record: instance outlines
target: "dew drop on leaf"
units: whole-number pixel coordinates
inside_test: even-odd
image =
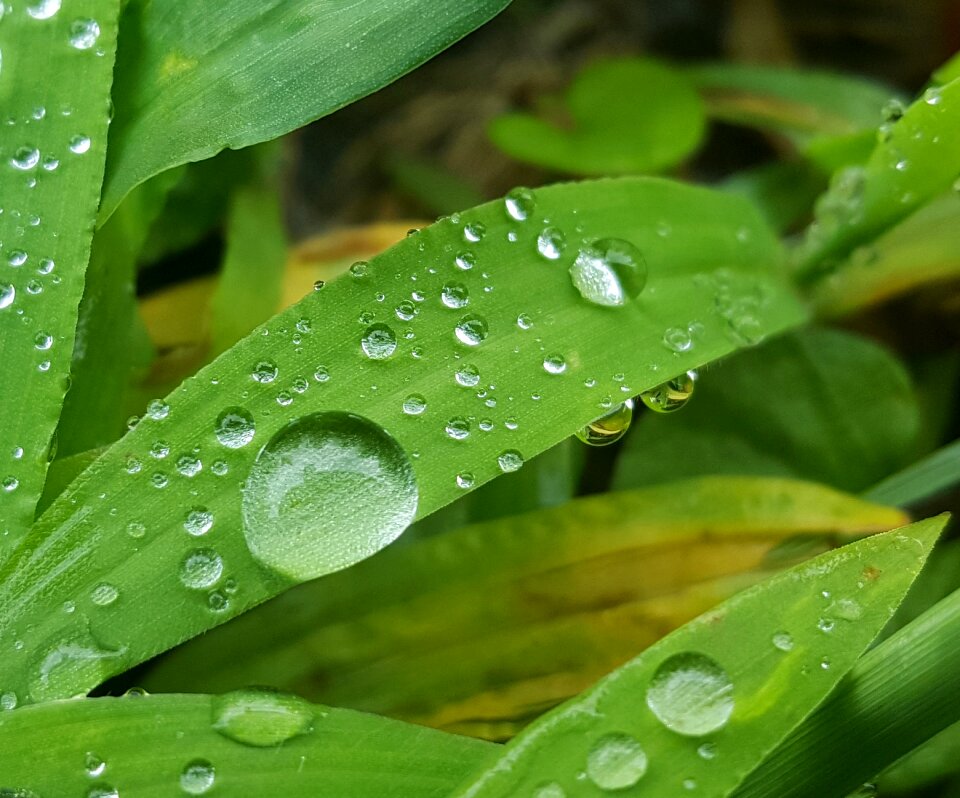
[[[469,314],[462,317],[459,321],[455,330],[455,334],[459,341],[468,346],[476,346],[480,344],[487,338],[488,332],[488,326],[486,320],[481,316],[474,314]]]
[[[213,513],[204,507],[195,507],[188,512],[183,523],[184,528],[191,536],[201,536],[205,534],[212,528],[214,521]]]
[[[404,399],[402,407],[404,413],[413,416],[421,415],[426,410],[427,404],[425,397],[420,394],[410,394]]]
[[[60,10],[61,4],[61,0],[40,0],[28,6],[26,10],[29,16],[35,19],[42,20],[48,19],[52,17]]]
[[[85,774],[91,778],[98,778],[106,771],[106,763],[103,759],[93,752],[87,752],[84,759],[84,766]]]
[[[629,300],[638,298],[647,283],[647,266],[642,254],[636,246],[623,239],[609,238],[596,241],[581,248],[569,271],[574,286],[584,299],[594,304],[607,307],[624,306]]]
[[[651,679],[646,695],[646,704],[665,727],[679,734],[687,736],[701,736],[717,731],[725,726],[734,708],[733,685],[729,675],[716,661],[700,653],[684,652],[670,657],[659,666]]]
[[[697,372],[689,371],[654,388],[644,392],[639,397],[649,409],[659,413],[669,413],[680,409],[689,401],[694,391]]]
[[[613,733],[601,737],[592,747],[587,757],[586,770],[587,777],[600,789],[610,791],[627,789],[637,784],[647,771],[648,761],[646,754],[638,741],[631,736],[624,733]]]
[[[523,466],[524,460],[519,451],[515,450],[508,450],[498,455],[498,465],[501,471],[505,473],[509,473],[517,471]]]
[[[455,379],[458,384],[465,387],[474,387],[480,382],[480,373],[476,366],[469,364],[464,364],[457,369],[455,373]]]
[[[212,726],[215,731],[236,742],[255,747],[270,747],[277,746],[295,737],[312,732],[316,711],[310,703],[296,696],[261,688],[247,688],[212,697]]]
[[[251,442],[255,433],[255,422],[250,412],[241,407],[230,407],[221,412],[218,416],[215,423],[215,435],[220,444],[231,449],[241,448]]]
[[[413,520],[419,498],[413,469],[404,450],[387,432],[366,418],[340,411],[306,415],[279,430],[259,452],[242,491],[243,528],[247,544],[253,556],[268,568],[300,582],[347,567],[375,553],[397,538]]]
[[[538,235],[537,242],[537,249],[540,255],[548,260],[556,260],[560,258],[566,248],[566,237],[561,229],[554,227],[547,227]]]
[[[208,760],[196,759],[186,765],[180,775],[180,786],[183,792],[188,795],[201,795],[207,792],[215,785],[215,768]]]
[[[100,29],[99,25],[95,20],[89,19],[79,19],[71,23],[69,39],[70,45],[79,50],[86,50],[92,48],[96,43],[100,35]]]
[[[379,323],[366,328],[361,340],[361,347],[365,355],[372,360],[380,360],[390,358],[394,353],[397,346],[397,338],[392,328],[385,324]]]
[[[563,356],[559,354],[552,354],[543,359],[543,368],[548,374],[557,375],[563,374],[567,368],[567,364]]]
[[[274,381],[278,375],[279,371],[275,363],[268,361],[259,361],[253,368],[251,372],[251,378],[255,381],[261,383],[270,383]]]
[[[12,305],[16,296],[16,290],[14,286],[8,283],[0,283],[0,310],[7,308]]]
[[[633,400],[627,400],[609,412],[599,417],[577,431],[576,437],[584,443],[593,446],[607,446],[621,439],[626,433],[632,423],[634,405]]]
[[[201,590],[211,587],[217,583],[223,574],[223,560],[217,552],[208,548],[191,550],[183,560],[180,566],[179,577],[182,584],[191,589]]]
[[[505,209],[508,217],[516,221],[526,221],[534,211],[536,204],[533,192],[529,189],[522,187],[518,187],[508,192],[504,200]]]
[[[102,607],[108,606],[114,603],[120,594],[118,590],[114,585],[103,582],[96,585],[91,592],[90,597],[91,601],[96,605]]]
[[[784,652],[788,652],[792,650],[794,646],[794,641],[792,637],[789,633],[780,631],[774,634],[772,640],[774,647],[779,650]]]
[[[469,295],[467,287],[464,284],[456,282],[450,282],[443,285],[441,292],[441,300],[444,305],[449,308],[456,309],[462,308],[469,304]]]
[[[536,786],[530,798],[567,798],[567,794],[560,784],[554,782],[550,782]]]

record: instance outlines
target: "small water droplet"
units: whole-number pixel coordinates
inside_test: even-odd
[[[632,422],[634,406],[633,400],[627,400],[609,412],[596,419],[577,431],[576,436],[582,442],[592,446],[605,446],[614,443],[622,438],[626,433]]]
[[[940,87],[931,87],[926,89],[923,95],[923,100],[927,105],[936,106],[942,102],[942,92]]]
[[[368,262],[364,261],[356,261],[349,268],[350,274],[355,278],[362,278],[367,274]]]
[[[18,699],[16,694],[11,691],[0,693],[0,710],[10,711],[16,708],[18,704]]]
[[[441,292],[441,301],[446,307],[454,309],[459,309],[468,305],[470,300],[468,290],[464,284],[455,282],[450,282],[443,285]]]
[[[72,137],[69,143],[69,149],[75,154],[85,154],[90,150],[91,144],[91,139],[85,135],[77,135]]]
[[[209,761],[202,759],[196,759],[186,765],[180,775],[180,786],[183,792],[189,795],[201,795],[207,792],[214,786],[216,778],[215,768]]]
[[[532,793],[531,798],[567,798],[567,795],[562,786],[555,782],[551,782],[537,786]]]
[[[40,159],[40,152],[36,147],[25,146],[17,149],[9,163],[15,168],[24,171],[30,170],[36,167]]]
[[[711,658],[699,653],[686,652],[671,656],[660,664],[652,678],[646,694],[646,704],[657,718],[670,730],[686,736],[703,736],[724,727],[734,709],[733,685],[727,672]]]
[[[524,465],[524,459],[518,450],[506,450],[498,456],[498,463],[500,470],[504,473],[510,473],[518,470]]]
[[[119,793],[117,789],[111,785],[101,784],[92,787],[87,791],[86,798],[119,798]]]
[[[216,419],[214,431],[218,442],[225,447],[232,449],[242,448],[251,442],[255,434],[255,423],[252,415],[245,409],[241,407],[230,407],[221,412]]]
[[[792,650],[795,644],[792,636],[786,632],[778,632],[773,635],[772,640],[774,647],[783,652],[788,652]]]
[[[472,488],[475,482],[475,479],[473,474],[469,472],[464,472],[456,475],[456,480],[457,486],[463,489],[468,489]]]
[[[479,242],[486,235],[486,226],[479,222],[471,222],[463,226],[463,236],[466,241],[473,243]]]
[[[366,329],[361,340],[361,347],[365,355],[372,360],[382,360],[391,357],[397,348],[397,338],[393,330],[386,324],[379,323],[372,325]]]
[[[0,283],[0,309],[6,308],[13,304],[16,294],[15,288],[12,284],[6,283]]]
[[[533,320],[528,314],[522,313],[518,315],[516,322],[518,327],[523,330],[529,330],[533,325]]]
[[[275,363],[265,360],[255,364],[251,372],[251,378],[255,381],[264,384],[273,382],[277,378],[279,371]]]
[[[42,20],[48,19],[54,16],[60,10],[61,4],[61,0],[40,0],[28,6],[26,10],[29,16],[35,19]]]
[[[476,314],[469,314],[462,317],[459,321],[455,329],[456,338],[464,344],[470,346],[476,346],[480,344],[487,338],[488,332],[488,326],[486,320],[482,317]]]
[[[426,399],[423,395],[414,393],[409,395],[404,399],[402,407],[405,414],[413,416],[421,415],[425,412],[427,405]]]
[[[89,19],[78,19],[71,23],[69,33],[69,39],[70,45],[79,50],[87,50],[93,47],[96,43],[100,35],[100,29],[99,25],[95,20]]]
[[[649,409],[659,413],[669,413],[680,409],[689,401],[694,391],[697,372],[689,371],[654,388],[641,394],[640,398]]]
[[[475,387],[480,382],[480,373],[476,366],[469,364],[464,364],[457,369],[455,373],[455,379],[458,384],[465,387]]]
[[[214,521],[214,514],[205,507],[195,507],[188,512],[183,523],[183,528],[192,536],[201,536],[209,532],[213,525]]]
[[[686,352],[692,349],[694,344],[693,340],[688,328],[672,327],[666,330],[663,337],[663,344],[669,350],[676,353]]]
[[[96,585],[91,592],[90,597],[92,602],[96,605],[102,607],[108,606],[114,603],[119,596],[119,592],[116,587],[108,583],[103,582]]]
[[[623,239],[609,238],[595,241],[581,249],[569,271],[574,286],[584,299],[594,304],[607,307],[618,307],[639,296],[646,285],[648,270],[641,252],[631,243]]]
[[[455,258],[455,265],[462,270],[470,270],[476,265],[476,257],[472,252],[466,251],[458,254]]]
[[[179,574],[181,583],[186,587],[199,590],[209,588],[216,584],[222,576],[224,564],[219,554],[211,548],[191,550],[182,561]]]
[[[545,357],[542,364],[545,371],[550,374],[555,375],[563,374],[567,368],[567,363],[562,355],[556,353]]]
[[[717,748],[714,743],[706,742],[697,747],[697,753],[700,758],[709,761],[715,759],[717,755]]]
[[[34,344],[35,348],[41,351],[47,351],[53,346],[53,336],[44,331],[41,331],[36,334],[34,338]]]
[[[637,784],[647,771],[648,761],[646,754],[637,740],[626,733],[612,733],[600,738],[591,748],[587,758],[586,773],[591,782],[603,790],[625,790]]]
[[[516,221],[526,221],[535,210],[536,203],[534,195],[532,191],[523,187],[517,187],[510,191],[506,196],[504,202],[506,212],[509,217]]]
[[[537,250],[541,256],[549,260],[556,260],[560,258],[566,248],[566,237],[561,229],[554,227],[546,227],[539,235],[537,239]]]
[[[464,440],[469,437],[471,428],[470,422],[464,417],[458,416],[449,420],[445,426],[446,435],[451,439],[459,441]]]

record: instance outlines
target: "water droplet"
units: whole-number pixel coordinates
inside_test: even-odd
[[[212,528],[214,521],[214,516],[212,512],[203,507],[195,507],[188,512],[183,523],[183,527],[191,536],[201,536],[207,533]]]
[[[34,147],[25,146],[17,149],[11,159],[10,164],[15,168],[25,171],[35,168],[40,159],[40,151]]]
[[[829,670],[831,664],[829,658],[824,657],[820,663],[820,668],[823,670]]]
[[[692,350],[694,343],[688,328],[672,327],[666,330],[663,337],[663,344],[669,350],[676,353],[680,353]]]
[[[930,87],[923,93],[923,101],[928,105],[934,106],[939,105],[942,101],[942,92],[940,87]]]
[[[275,747],[295,737],[312,732],[316,710],[310,703],[299,697],[263,688],[247,688],[212,697],[212,727],[222,735],[236,742],[255,747]]]
[[[88,136],[82,135],[78,135],[73,137],[72,137],[69,143],[69,149],[75,154],[84,154],[88,152],[91,146],[91,140]]]
[[[51,18],[60,10],[61,4],[61,0],[40,0],[26,8],[28,15],[35,19],[42,20]]]
[[[502,472],[509,473],[519,470],[524,465],[524,459],[518,450],[506,450],[498,456],[498,464]]]
[[[103,607],[113,604],[119,596],[119,591],[115,586],[104,582],[96,585],[91,592],[90,599],[95,605]]]
[[[252,555],[265,565],[297,581],[305,581],[348,566],[373,554],[393,541],[410,525],[416,511],[418,495],[413,469],[402,447],[379,426],[359,416],[338,411],[306,415],[278,431],[259,453],[243,489],[242,506],[245,539]]]
[[[642,393],[640,397],[644,404],[650,409],[659,413],[668,413],[676,411],[685,405],[693,395],[696,377],[696,372],[689,371],[650,390]]]
[[[91,787],[86,794],[86,798],[119,798],[119,792],[113,786],[101,784]]]
[[[86,50],[92,48],[96,43],[100,35],[100,28],[98,23],[91,19],[78,19],[71,23],[69,34],[69,43],[75,48],[81,50]]]
[[[223,572],[223,561],[219,554],[211,548],[191,550],[181,563],[179,575],[181,583],[185,586],[192,589],[203,589],[210,588],[218,582]]]
[[[316,280],[313,285],[313,290],[318,291],[322,290],[325,286],[325,280]]]
[[[146,416],[157,421],[165,419],[169,415],[170,407],[167,403],[159,399],[153,399],[148,404],[146,408]]]
[[[445,427],[445,431],[448,437],[454,440],[463,440],[469,437],[471,426],[469,421],[463,417],[458,416],[449,420]]]
[[[480,373],[476,366],[469,364],[464,364],[458,368],[455,374],[455,379],[458,384],[465,387],[474,387],[480,382]]]
[[[612,733],[600,738],[592,747],[587,757],[586,770],[587,778],[602,790],[624,790],[636,785],[646,772],[648,764],[646,753],[636,739],[624,733]]]
[[[29,690],[30,698],[37,703],[53,700],[83,696],[94,686],[102,682],[110,674],[107,661],[118,657],[124,652],[107,650],[100,646],[88,633],[78,631],[57,641],[41,653]]]
[[[631,243],[622,239],[609,238],[595,241],[581,249],[569,271],[573,284],[585,300],[601,306],[610,307],[624,306],[628,300],[638,298],[647,283],[647,266],[641,252]]]
[[[364,261],[358,261],[349,266],[349,271],[352,276],[356,278],[362,278],[367,274],[368,262]]]
[[[265,360],[255,364],[251,373],[251,377],[254,381],[265,384],[273,382],[277,378],[279,371],[275,363]]]
[[[898,99],[892,98],[884,105],[881,111],[882,119],[886,122],[893,123],[899,120],[903,115],[905,111],[904,104]]]
[[[196,759],[186,765],[180,775],[180,786],[184,793],[191,795],[200,795],[206,793],[215,785],[215,768],[208,760]]]
[[[549,260],[556,260],[560,258],[566,247],[566,237],[561,229],[554,227],[546,227],[539,235],[537,239],[537,249],[541,256]]]
[[[522,313],[518,315],[516,322],[519,328],[523,330],[529,330],[533,325],[533,320],[528,314]]]
[[[563,356],[559,354],[552,354],[543,359],[543,369],[548,373],[554,375],[559,375],[564,373],[567,368],[567,364]]]
[[[12,284],[6,283],[0,283],[0,310],[9,307],[14,301],[16,294],[15,288]]]
[[[555,782],[550,783],[542,784],[536,787],[533,792],[531,798],[568,798],[562,786]]]
[[[404,399],[402,407],[405,414],[413,416],[417,416],[422,414],[426,410],[427,404],[425,397],[420,394],[410,394]]]
[[[472,488],[475,482],[475,479],[473,474],[469,472],[464,472],[456,475],[456,480],[457,486],[463,489],[468,489]]]
[[[462,270],[470,270],[476,265],[476,256],[472,253],[468,251],[459,253],[455,258],[455,265]]]
[[[411,321],[418,313],[418,307],[410,300],[401,300],[395,308],[395,314],[400,320],[407,321]]]
[[[10,711],[16,708],[18,704],[18,699],[15,693],[11,691],[0,693],[0,710]]]
[[[41,351],[47,351],[53,346],[53,336],[46,332],[42,331],[36,334],[34,338],[34,344],[35,348]]]
[[[627,400],[609,412],[596,419],[577,431],[576,436],[582,442],[592,446],[605,446],[614,443],[622,438],[626,433],[632,423],[634,405],[633,400]]]
[[[507,215],[512,219],[516,221],[526,221],[535,210],[536,202],[533,192],[527,188],[517,187],[510,191],[506,196],[504,202]]]
[[[375,360],[387,359],[393,355],[397,346],[397,338],[393,330],[386,324],[379,323],[372,325],[366,329],[361,340],[361,348],[368,358]]]
[[[481,316],[474,314],[469,314],[462,317],[459,321],[455,330],[456,337],[463,343],[469,346],[475,346],[480,344],[487,338],[488,332],[488,328],[486,320]]]
[[[221,412],[218,416],[215,423],[215,434],[219,443],[227,448],[234,449],[242,448],[251,442],[255,434],[255,423],[252,415],[245,409],[241,407],[230,407]]]
[[[147,530],[143,523],[133,521],[128,524],[126,530],[128,535],[135,539],[143,538]]]
[[[465,240],[472,243],[476,243],[483,239],[486,233],[486,226],[479,222],[471,222],[463,226],[463,235]]]
[[[835,620],[828,618],[820,618],[818,622],[817,627],[821,632],[828,633],[832,632],[835,627]]]
[[[707,761],[713,760],[717,755],[717,749],[715,744],[707,742],[698,746],[697,751],[698,756]]]
[[[446,307],[454,309],[459,309],[464,307],[469,304],[469,295],[467,287],[461,283],[451,282],[443,285],[441,292],[441,301]]]
[[[792,650],[795,644],[792,636],[786,632],[776,632],[773,637],[772,640],[774,647],[783,652],[788,652]]]
[[[704,736],[725,726],[734,708],[733,685],[728,674],[718,663],[703,654],[686,652],[671,656],[658,667],[652,678],[646,694],[646,704],[658,719],[669,729],[679,734],[690,736]]]

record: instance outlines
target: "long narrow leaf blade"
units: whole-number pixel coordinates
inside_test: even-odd
[[[499,762],[464,785],[453,795],[474,798],[530,794],[555,786],[554,793],[576,798],[614,789],[626,796],[677,794],[692,787],[713,798],[726,796],[829,694],[886,623],[916,577],[946,520],[940,517],[868,539],[821,556],[742,593],[669,636],[571,702],[544,717],[509,744]]]
[[[0,16],[0,102],[5,122],[0,128],[0,361],[3,371],[0,385],[0,558],[4,560],[32,521],[47,467],[49,447],[67,388],[76,323],[104,167],[109,111],[109,99],[117,26],[118,0],[78,0],[61,9],[59,3],[20,4]]]

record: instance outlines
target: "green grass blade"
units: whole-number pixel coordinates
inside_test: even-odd
[[[597,795],[605,787],[625,796],[674,795],[692,787],[713,798],[729,795],[781,740],[829,694],[887,622],[918,573],[946,520],[940,517],[862,541],[809,561],[742,593],[669,636],[571,702],[550,713],[506,746],[500,761],[465,784],[454,796],[480,797],[530,795],[556,784],[554,793],[574,798]],[[824,795],[814,790],[803,795]]]
[[[897,506],[906,506],[920,502],[960,482],[960,441],[955,441],[883,480],[864,492],[863,496],[869,500]]]
[[[865,655],[825,703],[752,775],[735,794],[737,798],[799,798],[813,795],[842,796],[872,778],[895,761],[960,719],[960,693],[956,688],[956,674],[960,665],[960,591],[955,592]]]
[[[179,0],[133,0],[125,10],[114,101],[116,109],[100,219],[105,220],[133,187],[163,170],[209,157],[226,148],[237,149],[275,138],[327,114],[386,85],[477,28],[506,7],[510,0],[478,0],[467,4],[453,0],[368,0],[362,3],[332,3],[322,0],[295,3],[229,0],[219,3],[214,14],[204,3],[184,3]]]
[[[779,479],[719,477],[577,499],[562,506],[469,526],[439,537],[396,546],[346,572],[298,588],[169,654],[143,683],[151,691],[218,692],[243,685],[268,683],[319,701],[456,729],[513,726],[534,709],[542,711],[577,693],[663,636],[741,589],[803,559],[825,551],[841,538],[889,529],[908,521],[900,511],[869,504],[819,485]]]
[[[293,798],[444,798],[471,767],[482,766],[498,749],[492,744],[344,710],[311,705],[295,697],[279,697],[292,718],[276,714],[247,721],[244,739],[277,740],[276,745],[247,745],[218,732],[213,724],[219,708],[229,704],[231,696],[157,695],[53,703],[0,713],[0,794],[21,796],[122,795],[150,798],[207,793],[220,796],[284,795]]]
[[[613,403],[734,350],[741,343],[803,323],[806,317],[780,272],[781,247],[747,203],[727,195],[656,179],[633,178],[551,186],[535,192],[536,207],[525,222],[513,222],[499,200],[424,229],[371,261],[288,309],[184,384],[93,465],[48,509],[0,576],[0,631],[15,629],[31,655],[0,660],[0,682],[27,701],[81,694],[101,680],[229,618],[301,581],[369,556],[371,549],[338,549],[338,535],[353,534],[359,547],[380,547],[368,484],[352,494],[305,487],[293,507],[309,507],[309,525],[290,537],[311,544],[285,576],[253,559],[241,522],[241,490],[260,448],[300,417],[316,428],[318,411],[354,411],[386,431],[365,427],[362,441],[374,441],[407,492],[406,472],[397,462],[407,456],[419,487],[417,516],[424,516],[564,438]],[[605,236],[624,238],[641,248],[649,268],[649,282],[639,298],[620,308],[599,307],[582,299],[567,274],[581,240]],[[256,424],[253,442],[235,449],[220,444],[214,432],[220,413],[240,405]],[[398,341],[393,356],[379,360],[364,357],[360,341],[372,323],[390,325]],[[546,219],[567,235],[568,244],[558,261],[541,257],[536,243]],[[693,345],[678,353],[664,344],[665,331],[699,321]],[[441,302],[442,286],[462,283],[471,304],[453,309]],[[463,364],[475,366],[482,381],[468,389],[454,377]],[[463,340],[483,324],[462,320],[467,312],[484,319],[487,337],[474,347]],[[404,413],[404,400],[421,393],[428,406],[419,416]],[[564,373],[548,374],[543,360],[557,352],[567,360]],[[408,301],[420,311],[409,323],[400,323],[394,309]],[[456,266],[456,255],[470,252],[477,262],[468,270]],[[207,512],[213,517],[211,530],[194,537],[184,525],[204,529]],[[275,506],[259,498],[248,502],[248,513]],[[245,531],[274,530],[253,520]],[[322,528],[327,517],[342,519],[334,528]],[[205,558],[186,561],[200,548]],[[61,654],[86,651],[78,660]],[[660,222],[673,228],[665,237]]]
[[[830,270],[856,247],[870,241],[951,187],[960,175],[960,79],[943,86],[930,88],[908,108],[875,148],[865,166],[845,168],[835,175],[828,190],[818,201],[816,219],[795,254],[797,274],[803,279],[814,280],[821,272]]]
[[[783,337],[703,372],[690,404],[674,417],[650,414],[637,424],[618,463],[614,484],[623,488],[713,473],[793,476],[823,482],[848,491],[861,491],[911,461],[921,418],[916,395],[905,367],[889,352],[867,339],[835,330],[813,329]],[[681,450],[685,457],[671,456]]]
[[[32,522],[47,466],[49,445],[58,421],[69,375],[76,323],[104,166],[109,110],[109,100],[119,0],[78,0],[51,15],[45,10],[54,4],[20,4],[0,16],[0,50],[3,60],[0,76],[0,103],[5,121],[0,130],[0,360],[3,364],[0,397],[0,562],[5,558]]]

